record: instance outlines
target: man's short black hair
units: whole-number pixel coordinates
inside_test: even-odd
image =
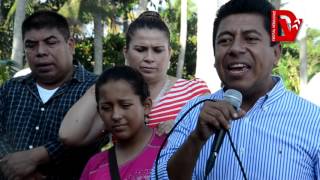
[[[224,18],[230,15],[242,13],[249,13],[262,15],[264,19],[264,27],[269,34],[270,32],[270,45],[272,46],[279,43],[275,42],[271,42],[271,16],[272,10],[275,10],[275,8],[271,3],[266,0],[231,0],[225,4],[218,10],[216,18],[214,22],[213,33],[213,46],[215,51],[215,42],[217,34],[218,29],[221,22]],[[281,32],[281,30],[280,25],[278,31]]]
[[[34,13],[25,19],[22,25],[22,37],[24,40],[25,34],[25,33],[33,29],[37,30],[46,28],[50,29],[57,28],[58,32],[59,31],[67,41],[70,37],[70,32],[68,23],[65,17],[53,11],[43,10]]]

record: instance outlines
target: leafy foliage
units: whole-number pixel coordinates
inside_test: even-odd
[[[108,36],[103,38],[103,69],[119,64],[124,64],[124,58],[122,52],[125,40],[123,32],[119,32],[119,26],[124,25],[129,21],[133,19],[133,11],[138,3],[138,0],[129,0],[113,1],[101,0],[103,7],[96,7],[96,0],[48,0],[44,3],[40,3],[36,0],[28,0],[26,9],[27,15],[38,9],[52,9],[56,11],[67,8],[65,11],[71,13],[68,8],[74,6],[71,2],[76,3],[80,3],[78,9],[80,9],[79,20],[83,23],[91,22],[94,16],[92,12],[103,12],[104,19],[108,27],[109,31]],[[299,47],[298,43],[282,43],[283,51],[282,56],[278,65],[274,70],[274,74],[280,75],[284,80],[286,87],[299,94]],[[167,0],[169,9],[161,10],[161,15],[167,23],[171,32],[171,44],[172,50],[171,67],[167,73],[174,76],[176,72],[177,61],[179,56],[180,10],[180,0],[172,1]],[[188,79],[193,77],[195,72],[197,44],[196,39],[196,21],[197,23],[196,7],[192,0],[188,0],[188,33],[185,60],[185,65],[183,73],[183,77]],[[13,9],[15,0],[1,0],[1,16],[7,18],[0,22],[0,59],[9,59],[11,54],[13,17],[9,21],[10,11]],[[318,72],[320,72],[320,30],[308,29],[307,36],[308,81]],[[75,59],[85,66],[88,70],[93,71],[94,60],[93,57],[93,37],[85,37],[81,35],[80,29],[75,26],[73,29],[77,39]],[[15,71],[15,65],[9,60],[2,60],[0,63],[0,84],[5,80],[11,77]],[[7,19],[7,24],[4,23]]]
[[[0,84],[1,84],[6,80],[13,76],[18,70],[19,69],[17,64],[13,61],[9,60],[0,60]]]
[[[299,67],[300,63],[299,56],[299,47],[297,42],[293,43],[282,43],[282,56],[278,65],[274,70],[274,74],[280,75],[284,79],[286,87],[295,92],[299,94],[300,90],[299,88],[300,80],[299,73],[300,75]],[[320,31],[313,29],[309,29],[307,33],[307,51],[308,81],[318,72],[320,72],[320,43],[314,40],[320,39]]]
[[[182,77],[188,79],[193,78],[195,73],[196,65],[196,50],[197,44],[196,39],[196,31],[197,29],[196,25],[197,20],[197,16],[195,12],[195,4],[192,3],[192,1],[188,0],[188,12],[187,25],[188,23],[186,50],[184,67]],[[180,48],[179,42],[180,28],[180,8],[181,0],[176,0],[172,7],[171,4],[168,9],[161,12],[161,15],[168,25],[171,32],[171,46],[172,50],[171,63],[170,69],[168,70],[168,74],[175,76],[176,72]]]
[[[108,34],[108,36],[104,39],[103,48],[104,52],[103,53],[103,69],[106,69],[111,67],[115,65],[121,65],[125,64],[125,61],[122,52],[125,42],[123,35],[119,34]],[[91,71],[93,71],[94,60],[93,59],[93,38],[87,38],[82,40],[77,43],[76,48],[75,59],[76,59],[86,68]]]
[[[320,72],[320,30],[310,29],[308,31],[308,39],[307,43],[308,49],[308,80],[310,80],[316,73]]]
[[[282,77],[287,88],[297,93],[299,92],[299,88],[298,90],[299,84],[299,51],[298,47],[296,43],[286,43],[282,44],[282,55],[279,62],[277,67],[273,69],[273,73]]]

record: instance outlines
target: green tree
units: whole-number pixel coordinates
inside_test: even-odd
[[[180,47],[180,51],[178,59],[176,76],[179,78],[183,77],[182,76],[184,63],[186,48],[187,29],[187,0],[181,0],[180,17],[180,42],[179,40]]]
[[[18,68],[18,63],[17,65],[14,61],[8,60],[0,60],[0,85],[6,80],[13,76],[19,69]]]
[[[168,73],[173,76],[176,76],[177,70],[178,61],[180,52],[180,41],[179,39],[180,35],[180,31],[181,23],[180,25],[181,13],[181,4],[180,0],[176,0],[173,5],[168,0],[168,8],[165,10],[161,10],[160,13],[162,17],[167,24],[171,33],[170,45],[172,49],[171,64]],[[196,65],[196,53],[197,47],[196,49],[197,44],[196,35],[197,29],[196,24],[197,20],[196,11],[196,7],[194,3],[190,0],[188,0],[187,9],[187,28],[186,49],[184,59],[184,63],[183,68],[182,77],[189,79],[194,77]]]
[[[11,59],[17,63],[20,67],[23,67],[23,56],[24,58],[23,51],[22,30],[21,29],[23,20],[25,19],[25,14],[26,0],[16,0],[14,4],[15,6],[14,26],[13,31],[13,39],[12,50]]]
[[[94,72],[99,75],[102,71],[103,48],[102,50],[103,42],[104,23],[103,19],[107,19],[107,18],[112,16],[110,6],[113,4],[108,0],[71,0],[66,2],[64,6],[59,10],[60,13],[67,17],[84,22],[92,20],[94,21],[94,60],[95,58],[94,67]]]
[[[94,47],[94,61],[92,64],[94,67],[94,72],[99,75],[102,71],[104,62],[103,62],[105,51],[102,47],[103,47],[103,41],[104,23],[109,27],[114,27],[114,22],[115,24],[117,18],[123,15],[124,19],[124,23],[127,22],[128,14],[132,8],[135,1],[123,0],[119,1],[105,0],[71,0],[66,2],[64,6],[58,11],[68,17],[78,20],[83,23],[88,23],[86,22],[94,21],[94,41],[93,39]]]
[[[280,75],[283,79],[287,88],[293,91],[299,95],[300,89],[300,62],[299,58],[300,50],[299,44],[297,42],[293,43],[282,43],[282,56],[278,65],[274,70],[274,74]],[[318,43],[315,40],[319,39],[320,35],[320,31],[313,29],[307,29],[307,38],[306,42],[307,50],[307,60],[308,58],[307,65],[308,68],[307,73],[307,78],[308,82],[317,72],[320,72],[320,43]]]

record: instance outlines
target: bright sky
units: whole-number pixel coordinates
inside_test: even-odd
[[[281,4],[285,4],[283,8],[282,6],[282,9],[290,10],[291,11],[295,14],[297,18],[302,18],[304,22],[303,22],[307,27],[319,29],[320,31],[320,19],[319,21],[320,13],[319,9],[320,3],[320,1],[318,0],[282,0],[281,3]]]

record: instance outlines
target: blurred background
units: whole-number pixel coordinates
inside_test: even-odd
[[[140,13],[146,10],[151,10],[159,12],[168,25],[172,34],[171,43],[173,51],[169,73],[171,75],[188,79],[198,77],[206,81],[213,92],[220,87],[220,82],[215,70],[212,43],[212,36],[213,22],[217,9],[228,0],[0,0],[0,85],[19,71],[19,74],[29,73],[23,54],[23,44],[21,38],[21,24],[25,17],[35,11],[42,9],[51,9],[67,17],[72,28],[73,36],[77,41],[75,59],[92,72],[99,74],[105,69],[112,66],[125,63],[122,53],[122,49],[124,45],[124,35],[131,21],[135,19]],[[303,18],[303,23],[295,42],[289,43],[282,43],[283,53],[279,66],[274,69],[274,73],[284,78],[286,87],[303,97],[315,103],[320,105],[320,81],[320,13],[318,9],[320,2],[316,0],[269,0],[279,9],[291,10],[298,18]]]

